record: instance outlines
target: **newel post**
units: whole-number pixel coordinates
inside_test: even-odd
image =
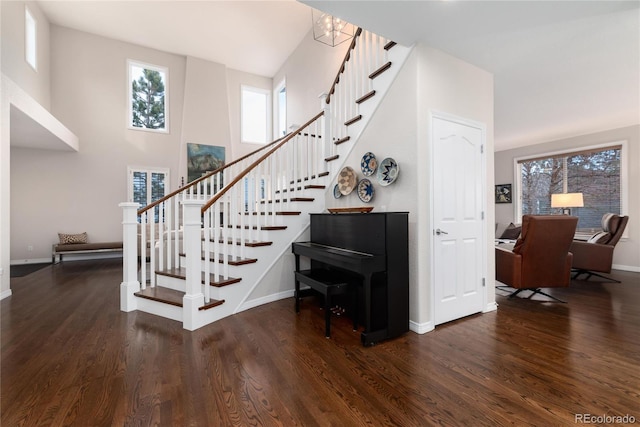
[[[120,287],[120,301],[121,311],[129,312],[137,309],[137,302],[134,293],[140,291],[140,284],[138,280],[137,269],[138,264],[137,259],[138,252],[137,247],[137,229],[138,225],[137,218],[138,203],[126,202],[118,205],[122,208],[123,216],[123,280]]]
[[[186,257],[185,265],[186,269],[186,292],[183,298],[183,328],[190,330],[194,330],[198,328],[197,316],[199,307],[204,306],[204,296],[201,283],[202,269],[202,239],[201,208],[205,202],[204,200],[184,200],[182,202],[184,209],[184,234],[183,247]]]

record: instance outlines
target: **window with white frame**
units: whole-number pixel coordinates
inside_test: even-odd
[[[286,116],[287,110],[286,103],[287,99],[286,92],[286,81],[282,80],[280,84],[279,84],[274,91],[275,107],[274,105],[275,117],[275,130],[274,139],[280,138],[287,134]]]
[[[152,131],[169,132],[168,119],[168,69],[164,67],[128,60],[128,128]]]
[[[169,169],[162,168],[128,167],[128,200],[131,202],[138,202],[142,208],[162,198],[167,194],[169,187]],[[157,223],[159,219],[159,208],[155,207],[154,218]]]
[[[258,88],[242,85],[241,88],[241,138],[242,142],[249,143],[264,144],[269,142],[269,135],[271,135],[271,106],[270,91]]]
[[[627,197],[626,174],[626,141],[601,146],[587,147],[567,152],[550,153],[528,158],[517,159],[517,214],[520,219],[523,214],[535,214],[542,215],[560,213],[551,208],[551,193],[583,193],[584,207],[572,208],[571,214],[579,217],[578,231],[591,231],[600,229],[602,216],[606,213],[622,214],[625,209]]]
[[[37,22],[30,10],[25,5],[25,57],[26,61],[33,69],[37,71]]]

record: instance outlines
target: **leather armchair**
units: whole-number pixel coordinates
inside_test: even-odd
[[[563,302],[556,298],[541,291],[541,287],[568,287],[571,280],[571,269],[573,257],[569,251],[575,232],[578,221],[577,217],[565,215],[524,215],[521,234],[512,250],[507,250],[499,246],[496,247],[495,259],[496,269],[496,279],[516,291],[508,296],[512,298],[522,291],[526,290],[545,295],[558,301]]]
[[[596,276],[617,282],[619,281],[598,273],[610,273],[612,268],[613,254],[616,245],[620,239],[628,222],[629,217],[608,213],[603,216],[602,221],[602,231],[594,235],[587,241],[574,241],[571,246],[570,250],[574,256],[572,266],[575,272],[573,278],[587,274],[586,281],[592,276]]]

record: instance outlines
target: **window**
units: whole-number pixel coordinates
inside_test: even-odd
[[[168,100],[168,69],[163,67],[128,60],[128,98],[129,102],[128,115],[128,126],[133,129],[165,132],[169,131],[167,110]]]
[[[584,207],[571,209],[571,214],[579,217],[578,230],[589,231],[601,229],[601,217],[607,212],[622,214],[626,205],[626,169],[625,164],[626,142],[604,146],[590,147],[570,152],[554,153],[523,159],[517,159],[518,193],[518,216],[525,214],[557,214],[556,209],[551,209],[551,193],[583,193]]]
[[[160,199],[166,195],[169,185],[169,169],[159,168],[146,168],[128,167],[128,197],[129,201],[138,203],[143,207]],[[159,207],[156,207],[154,214],[155,222],[159,222]]]
[[[276,132],[274,136],[274,139],[280,138],[285,135],[287,131],[286,118],[286,82],[284,79],[276,88],[274,91],[275,105],[274,110],[276,114],[275,123]]]
[[[242,85],[241,88],[241,138],[242,142],[264,144],[268,142],[268,138],[271,133],[271,121],[270,92],[266,90]]]
[[[28,64],[35,70],[37,70],[37,22],[31,13],[29,9],[25,6],[25,58]]]

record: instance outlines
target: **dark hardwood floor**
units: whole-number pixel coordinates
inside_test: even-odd
[[[318,301],[305,299],[300,315],[295,315],[292,298],[249,310],[194,332],[184,331],[179,323],[139,312],[123,313],[119,309],[120,260],[68,262],[51,266],[12,281],[13,295],[1,302],[1,426],[363,426],[485,426],[507,425],[558,426],[573,425],[577,414],[632,416],[640,424],[640,273],[615,272],[623,284],[575,281],[570,288],[549,292],[569,302],[565,304],[496,297],[500,307],[496,312],[473,316],[440,326],[423,336],[410,332],[401,338],[364,348],[347,317],[334,318],[331,339],[324,338],[324,324]]]

